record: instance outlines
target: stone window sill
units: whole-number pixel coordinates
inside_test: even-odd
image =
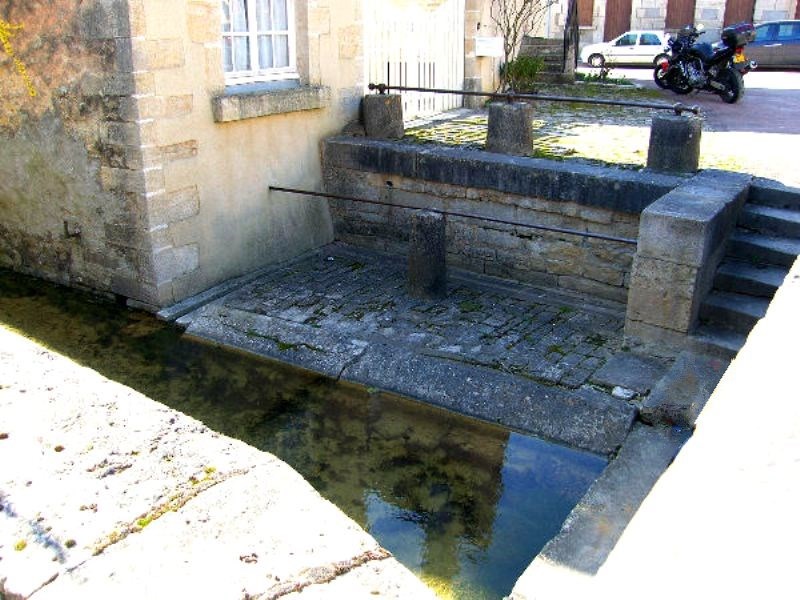
[[[247,119],[287,113],[325,108],[330,104],[330,89],[323,86],[277,86],[269,84],[250,84],[227,87],[224,92],[212,98],[212,110],[214,121],[220,123],[237,121]]]

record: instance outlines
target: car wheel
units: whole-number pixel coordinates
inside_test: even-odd
[[[591,54],[588,59],[588,64],[593,67],[599,68],[604,66],[605,62],[604,57],[600,54]]]
[[[654,58],[653,62],[653,66],[657,66],[664,60],[669,60],[669,59],[668,55],[664,54],[660,54]]]

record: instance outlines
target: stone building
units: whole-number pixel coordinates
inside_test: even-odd
[[[743,21],[758,22],[783,19],[800,18],[800,3],[796,0],[578,0],[578,9],[581,43],[592,43],[609,40],[630,29],[649,29],[675,31],[689,23],[702,24],[707,28],[707,39],[713,39],[725,25]],[[560,37],[564,28],[569,0],[557,0],[536,34],[545,37]]]
[[[5,0],[0,7],[0,19],[13,26],[6,39],[14,54],[0,49],[0,265],[62,283],[99,290],[151,309],[169,305],[233,277],[279,262],[331,241],[334,234],[325,200],[269,193],[270,184],[317,190],[321,184],[319,143],[358,118],[360,100],[365,91],[369,61],[384,61],[379,49],[364,50],[376,28],[393,26],[403,11],[425,10],[421,20],[451,14],[454,52],[444,59],[457,66],[455,84],[482,90],[491,87],[497,59],[475,57],[475,37],[489,33],[487,0],[385,0],[380,24],[368,12],[376,3],[359,0],[55,0],[48,2]],[[17,67],[25,65],[35,97]],[[410,70],[405,56],[405,73],[423,64],[420,56]]]

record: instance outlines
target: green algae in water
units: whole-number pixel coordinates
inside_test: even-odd
[[[144,313],[128,310],[101,299],[0,270],[0,322],[100,373],[204,422],[209,427],[275,454],[295,468],[325,496],[377,538],[379,542],[444,597],[493,600],[509,593],[517,578],[543,546],[558,531],[565,517],[607,463],[601,458],[514,433],[426,405],[355,386],[339,384],[313,374],[185,339],[180,331]]]

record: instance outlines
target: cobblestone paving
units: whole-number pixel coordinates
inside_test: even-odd
[[[582,104],[565,102],[533,101],[535,117],[532,125],[535,143],[529,156],[562,160],[567,159],[600,164],[611,164],[627,168],[640,169],[646,165],[651,120],[655,109]],[[441,118],[427,122],[421,120],[411,124],[403,141],[414,143],[430,143],[478,148],[482,148],[486,142],[487,118],[485,110],[470,111],[457,111],[452,119]],[[762,160],[752,153],[742,153],[741,147],[730,143],[729,134],[715,131],[712,125],[706,120],[701,145],[700,167],[742,171],[771,178],[777,175],[769,160]],[[617,98],[622,100],[669,103],[652,90],[629,87],[612,87],[600,90],[596,85],[577,85],[571,86],[543,88],[538,93],[548,95]]]
[[[498,285],[483,285],[476,279],[451,281],[448,297],[441,301],[421,301],[410,298],[405,291],[405,265],[376,254],[334,245],[316,255],[269,274],[225,299],[226,307],[267,316],[307,327],[309,344],[313,344],[314,331],[321,329],[364,339],[375,339],[413,348],[419,353],[520,375],[545,384],[576,388],[586,384],[597,369],[622,348],[623,315],[619,307],[591,307],[574,297],[516,286],[516,294]],[[287,342],[275,339],[277,346],[290,346]]]

